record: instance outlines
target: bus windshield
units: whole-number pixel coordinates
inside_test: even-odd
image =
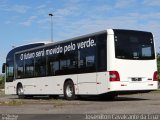
[[[115,57],[119,59],[123,59],[138,60],[150,60],[155,59],[154,45],[153,41],[153,37],[151,33],[147,32],[136,31],[126,30],[114,30],[115,50]]]

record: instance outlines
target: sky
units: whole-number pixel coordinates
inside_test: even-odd
[[[1,40],[0,49],[0,74],[1,72],[1,67],[5,60],[7,53],[11,50],[13,46],[15,47],[26,44],[35,42],[46,41],[51,41],[51,17],[47,14],[52,13],[53,15],[53,37],[54,41],[58,41],[83,35],[111,28],[124,29],[131,29],[138,30],[149,31],[153,33],[155,38],[157,52],[160,52],[159,45],[160,47],[160,0],[0,0],[0,42]]]

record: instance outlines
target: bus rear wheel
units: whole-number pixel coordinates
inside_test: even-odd
[[[64,95],[65,99],[70,100],[74,100],[75,98],[75,92],[74,83],[70,80],[69,80],[65,82],[64,85]]]

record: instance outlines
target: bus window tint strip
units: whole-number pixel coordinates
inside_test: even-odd
[[[107,54],[106,49],[107,51],[106,44],[107,35],[108,34],[105,33],[94,36],[92,36],[77,40],[59,44],[60,45],[55,45],[46,47],[39,49],[26,52],[27,54],[23,53],[19,53],[15,55],[16,61],[16,77],[17,79],[26,78],[36,77],[53,76],[62,75],[73,74],[77,74],[95,72],[99,72],[106,71],[107,67],[106,62],[107,61],[106,54]],[[65,53],[64,55],[64,52],[57,51],[57,54],[50,53],[54,51],[52,48],[56,48],[61,51],[60,47],[61,48],[70,44],[71,43],[73,47],[73,45],[79,45],[79,50],[77,46],[77,48],[72,48],[76,50],[71,50],[71,48],[67,48],[66,48]],[[77,43],[82,43],[82,41],[92,40],[93,39],[94,39],[95,45],[91,47],[87,47],[87,43],[84,42],[81,46]],[[84,49],[80,49],[80,47],[82,48]],[[51,51],[48,50],[53,50]],[[38,52],[35,51],[40,51]]]

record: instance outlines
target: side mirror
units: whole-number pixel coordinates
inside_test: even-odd
[[[5,73],[6,63],[3,63],[2,68],[2,73]]]

